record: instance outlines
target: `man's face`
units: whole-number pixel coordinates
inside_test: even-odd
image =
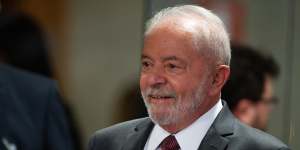
[[[273,95],[273,87],[272,82],[273,82],[271,77],[267,76],[265,81],[264,84],[264,88],[261,101],[258,102],[256,106],[257,114],[257,116],[255,126],[260,129],[265,130],[267,127],[268,120],[273,107],[274,100]]]
[[[206,96],[211,82],[209,78],[208,68],[204,58],[195,49],[192,42],[192,36],[190,33],[166,27],[162,27],[154,30],[144,38],[144,47],[142,52],[140,84],[142,95],[150,116],[155,122],[161,125],[175,124],[183,120],[198,111],[202,101]]]

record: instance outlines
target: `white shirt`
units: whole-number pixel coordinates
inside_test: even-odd
[[[197,150],[200,145],[200,144],[207,132],[210,127],[221,110],[223,106],[221,100],[219,100],[212,108],[200,117],[194,122],[186,128],[182,130],[174,135],[181,149],[182,150]],[[156,124],[153,129],[145,145],[144,150],[158,150],[159,145],[166,137],[170,135],[170,133],[163,129],[163,128]]]

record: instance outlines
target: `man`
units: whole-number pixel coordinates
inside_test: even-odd
[[[284,144],[269,135],[240,123],[233,116],[227,106],[226,102],[221,101],[220,96],[222,88],[229,76],[230,50],[229,39],[222,22],[219,18],[207,10],[197,6],[185,5],[165,9],[156,14],[149,22],[145,33],[144,46],[142,52],[140,83],[141,92],[149,114],[150,118],[139,119],[123,123],[99,131],[91,138],[89,146],[89,150],[177,150],[194,150],[198,149],[203,150],[254,150],[267,150],[288,149]]]
[[[279,68],[275,62],[271,57],[263,55],[253,49],[249,47],[239,45],[235,45],[231,47],[232,51],[232,59],[230,67],[231,69],[231,74],[229,79],[222,90],[222,98],[227,101],[229,107],[237,118],[243,122],[249,125],[262,130],[266,130],[267,126],[268,119],[272,109],[272,105],[277,102],[273,95],[273,79],[276,78],[279,72]]]
[[[0,64],[0,113],[1,117],[0,122],[0,150],[73,150],[73,144],[62,106],[59,101],[59,97],[55,83],[51,80],[6,66]]]

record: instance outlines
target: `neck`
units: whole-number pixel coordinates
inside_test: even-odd
[[[203,101],[198,109],[192,114],[185,114],[183,118],[177,122],[172,124],[164,125],[160,125],[161,127],[167,131],[172,134],[175,134],[179,132],[190,125],[194,122],[204,114],[208,111],[219,101],[219,97],[215,98],[208,99]]]

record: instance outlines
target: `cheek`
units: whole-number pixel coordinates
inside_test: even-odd
[[[146,88],[147,86],[147,79],[146,75],[141,75],[140,78],[140,89],[142,90]]]
[[[173,89],[174,90],[176,91],[177,95],[181,95],[183,96],[187,95],[192,92],[195,87],[194,83],[195,84],[196,83],[191,82],[185,78],[183,79],[178,79],[177,77],[176,81],[174,78],[173,80],[171,79],[169,80],[169,84]]]

